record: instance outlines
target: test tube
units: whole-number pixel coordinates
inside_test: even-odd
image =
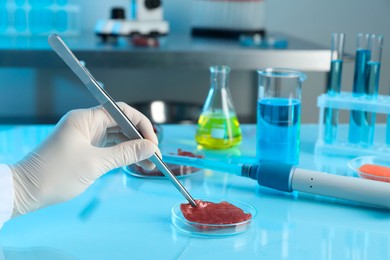
[[[367,98],[374,99],[378,96],[378,90],[380,74],[381,60],[383,41],[383,35],[370,35],[370,52],[371,52],[369,60],[367,64],[367,79],[365,91],[366,91]],[[374,132],[375,128],[376,114],[371,112],[364,112],[366,121],[363,125],[363,146],[371,146],[374,141]]]
[[[344,43],[345,35],[344,33],[333,33],[331,41],[331,64],[330,71],[328,75],[327,88],[327,94],[330,96],[334,96],[339,94],[341,89],[341,79],[343,64]],[[339,110],[332,108],[325,108],[325,130],[324,139],[325,143],[333,143],[337,138],[337,133]]]
[[[369,41],[370,35],[365,33],[358,33],[357,36],[357,45],[355,61],[355,66],[353,88],[352,92],[354,97],[360,97],[365,95],[366,84],[367,80],[367,63],[370,58],[370,54]],[[358,144],[362,142],[363,130],[362,126],[365,121],[364,115],[363,111],[359,110],[352,110],[350,116],[348,142],[354,144]]]

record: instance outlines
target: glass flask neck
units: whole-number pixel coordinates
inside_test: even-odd
[[[230,92],[228,85],[230,68],[227,66],[223,66],[217,65],[219,66],[210,66],[210,78],[211,84],[209,92],[204,105],[202,113],[211,112],[209,113],[217,114],[217,113],[226,115],[226,116],[235,114]]]
[[[228,87],[229,79],[230,68],[226,66],[213,66],[211,67],[210,68],[210,73],[211,75],[210,80],[210,84],[212,88],[217,89],[224,88]]]

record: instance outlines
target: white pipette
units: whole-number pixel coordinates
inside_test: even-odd
[[[230,173],[257,180],[259,185],[287,192],[297,191],[352,201],[361,203],[372,206],[383,208],[390,208],[390,183],[352,177],[343,176],[321,172],[299,168],[289,164],[266,162],[259,164],[236,164],[197,158],[183,156],[169,155],[163,155],[164,161],[173,164],[178,164]]]

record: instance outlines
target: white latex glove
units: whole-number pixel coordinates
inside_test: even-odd
[[[146,159],[150,157],[156,152],[160,154],[158,147],[158,141],[150,121],[142,114],[124,103],[118,103],[121,109],[139,130],[146,139],[130,140],[120,133],[120,129],[114,121],[101,106],[89,109],[72,110],[60,120],[49,137],[23,159],[14,165],[10,165],[13,175],[15,195],[13,216],[26,213],[53,204],[72,199],[84,191],[97,179],[105,173],[116,168],[139,162],[142,167],[149,170],[153,169],[155,165]]]

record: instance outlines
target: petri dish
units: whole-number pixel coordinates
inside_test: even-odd
[[[145,170],[141,167],[135,164],[131,165],[130,165],[123,167],[124,171],[128,174],[135,177],[143,178],[160,179],[164,179],[165,177],[161,171],[156,168],[154,170],[150,171]],[[202,170],[194,167],[181,165],[167,164],[167,165],[177,178],[180,178],[188,176],[197,173],[201,172]]]
[[[228,202],[242,209],[246,213],[251,213],[251,218],[244,221],[231,224],[206,224],[197,222],[193,222],[188,220],[184,217],[180,208],[180,205],[188,202],[177,203],[179,204],[174,205],[171,211],[171,220],[174,227],[181,232],[188,235],[205,236],[227,236],[240,234],[250,229],[251,225],[252,226],[257,213],[256,209],[252,206],[247,203],[241,201],[221,199],[205,199],[205,201],[213,202],[218,203],[224,201]]]
[[[351,160],[348,163],[348,167],[356,174],[360,177],[365,179],[369,179],[379,181],[386,182],[390,182],[390,175],[386,176],[386,175],[371,174],[367,172],[364,172],[360,171],[360,167],[367,164],[371,164],[379,166],[388,167],[390,171],[390,159],[385,157],[375,156],[362,156]]]
[[[123,168],[126,173],[132,176],[143,178],[164,179],[165,175],[161,171],[156,168],[154,170],[150,171],[145,170],[141,167],[135,164],[134,164],[123,167]],[[202,171],[201,169],[195,167],[182,165],[172,164],[166,164],[169,168],[177,178],[179,178],[191,175],[195,173],[198,173]],[[194,157],[199,158],[203,158],[203,155],[198,154],[178,148],[175,153],[180,156]]]

